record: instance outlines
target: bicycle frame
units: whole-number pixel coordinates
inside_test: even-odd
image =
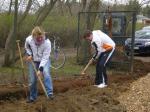
[[[53,64],[52,62],[51,68],[58,69],[64,66],[66,59],[66,57],[62,49],[60,48],[58,40],[54,35],[51,42],[52,42],[52,53],[51,51],[52,55],[51,56],[53,57],[51,57],[53,60]]]

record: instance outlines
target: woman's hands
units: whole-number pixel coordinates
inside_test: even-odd
[[[28,62],[31,62],[32,60],[32,56],[27,56],[25,60]]]
[[[37,72],[37,75],[41,77],[42,73],[39,69]]]

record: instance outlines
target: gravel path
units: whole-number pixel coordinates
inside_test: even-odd
[[[127,112],[150,112],[150,73],[144,77],[141,78],[131,84],[130,90],[123,94],[119,97],[119,102],[120,100],[121,104],[125,105],[127,109]]]
[[[143,62],[150,62],[150,56],[135,56],[134,59],[141,60]]]

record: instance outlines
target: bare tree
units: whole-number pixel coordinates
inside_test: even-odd
[[[9,7],[8,16],[11,12],[11,10],[13,1],[11,0],[10,1]]]
[[[87,0],[81,0],[81,3],[82,7],[81,11],[84,11],[86,8]]]
[[[128,0],[128,4],[126,6],[127,10],[134,10],[138,12],[138,14],[141,10],[143,8],[141,7],[150,3],[150,0],[140,0],[142,1],[136,0]]]
[[[14,19],[14,23],[12,28],[11,29],[9,35],[8,33],[8,37],[5,44],[5,54],[4,65],[6,66],[10,66],[11,63],[14,62],[15,54],[15,50],[14,52],[15,46],[16,45],[12,45],[15,43],[15,40],[17,29],[16,25],[17,27],[17,21],[18,7],[18,0],[15,0],[15,8]]]
[[[14,36],[14,31],[15,33],[18,32],[14,29],[17,29],[19,27],[26,17],[29,11],[32,4],[32,0],[29,0],[25,11],[24,13],[19,20],[20,21],[17,21],[18,11],[18,0],[15,0],[15,9],[16,15],[14,17],[14,21],[15,21],[11,29],[10,30],[10,31],[6,40],[5,47],[5,54],[4,65],[7,66],[11,65],[11,63],[15,60],[12,58],[15,58],[14,55],[15,57],[14,53],[15,55],[14,51],[15,49],[14,45],[15,47],[16,36]]]
[[[37,1],[38,0],[32,0],[28,0],[28,2],[25,0],[23,1],[21,1],[27,3],[24,13],[19,15],[18,22],[16,19],[16,24],[14,24],[12,28],[11,27],[9,34],[8,32],[8,36],[6,40],[5,47],[5,55],[4,64],[5,66],[9,66],[11,65],[13,61],[12,60],[14,53],[14,47],[13,47],[15,43],[13,43],[17,40],[16,39],[15,37],[17,37],[13,35],[14,33],[14,28],[16,29],[21,26],[23,22],[29,13],[30,10],[32,5],[34,5],[32,4],[36,2],[35,1],[37,2],[35,3],[39,3]],[[35,22],[35,25],[41,25],[42,23],[48,15],[49,13],[53,8],[57,0],[45,0],[44,6],[40,9],[42,9],[39,13]],[[18,5],[16,6],[15,4],[16,9],[17,7],[16,11],[18,12]],[[17,1],[19,0],[14,0]],[[37,4],[37,6],[38,5],[40,4]],[[17,14],[16,16],[18,16]],[[15,32],[17,32],[16,30]]]
[[[30,9],[32,5],[32,2],[35,0],[29,0],[25,11],[21,17],[19,18],[18,22],[18,26],[22,25],[21,24],[25,19],[28,14]]]
[[[69,10],[70,15],[72,16],[73,15],[72,12],[72,8],[71,10],[72,5],[70,1],[71,0],[66,0],[66,4]]]
[[[82,38],[81,40],[81,45],[80,49],[79,49],[77,50],[77,61],[81,63],[82,64],[86,63],[88,60],[91,54],[90,53],[90,48],[91,50],[90,45],[86,40],[85,42]],[[98,11],[99,9],[100,4],[100,0],[86,0],[88,1],[82,0],[82,3],[87,3],[85,4],[84,4],[81,10],[84,11],[90,12],[94,11]],[[95,23],[95,21],[97,14],[95,13],[96,14],[92,13],[86,13],[83,18],[85,19],[85,29],[92,30],[93,30],[94,25]],[[79,53],[78,51],[79,50]]]
[[[144,5],[146,5],[150,3],[150,0],[143,0],[140,2],[139,3],[141,7]]]
[[[50,12],[53,8],[55,4],[57,1],[58,0],[50,0],[50,2],[49,3],[44,5],[43,8],[39,13],[36,20],[35,21],[34,25],[41,25],[42,23],[46,18]]]
[[[56,7],[58,10],[59,13],[60,11],[60,15],[64,15],[64,6],[65,0],[58,0],[57,3]]]

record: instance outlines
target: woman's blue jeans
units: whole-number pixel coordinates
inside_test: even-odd
[[[33,67],[32,65],[33,64],[29,62],[28,64],[29,68],[29,82],[30,92],[29,99],[32,100],[36,100],[38,92],[37,87],[37,80],[38,80]],[[53,94],[53,90],[52,79],[50,73],[50,63],[51,65],[50,61],[50,59],[45,66],[43,68],[43,73],[40,75],[43,75],[44,79],[44,84],[48,95],[52,95]],[[39,68],[39,64],[41,63],[35,62],[34,63],[36,67],[37,70]]]

